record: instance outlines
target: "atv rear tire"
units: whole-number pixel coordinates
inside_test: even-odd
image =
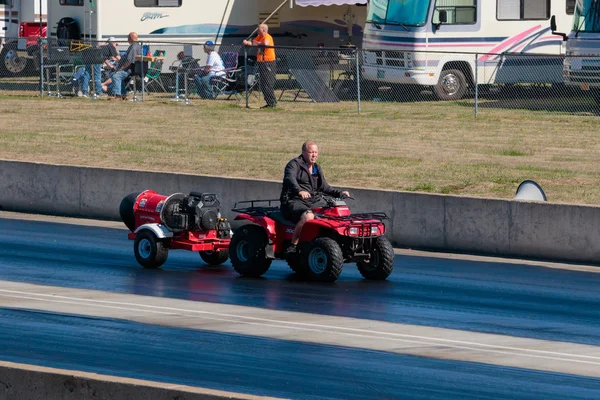
[[[141,231],[136,237],[134,244],[134,251],[135,257],[139,264],[146,268],[157,268],[164,264],[167,259],[168,254],[168,250],[164,245],[164,243],[158,240],[155,234],[149,231]]]
[[[232,238],[230,244],[230,254],[231,262],[236,272],[243,276],[258,277],[266,273],[271,264],[272,260],[266,257],[266,252],[267,238],[264,229],[256,225],[244,225],[237,229]]]
[[[229,254],[228,250],[222,250],[220,251],[200,251],[199,254],[203,261],[210,265],[216,266],[221,264],[225,262],[229,258]]]
[[[394,253],[393,248],[389,241],[383,236],[381,236],[374,239],[370,251],[370,261],[357,261],[357,266],[359,271],[364,278],[372,280],[384,280],[392,273],[394,266]]]
[[[334,282],[340,276],[343,266],[343,255],[340,247],[336,241],[330,238],[324,237],[319,237],[310,242],[304,255],[304,264],[309,278],[319,281],[328,282]]]
[[[303,259],[304,251],[306,247],[304,243],[297,245],[297,251],[298,253],[294,256],[286,258],[286,262],[292,271],[301,276],[305,276],[307,274],[306,269],[307,269]]]

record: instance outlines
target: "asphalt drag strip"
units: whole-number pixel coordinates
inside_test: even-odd
[[[282,340],[356,348],[446,360],[453,360],[600,378],[600,347],[580,344],[480,333],[458,330],[368,320],[272,310],[250,307],[144,296],[0,281],[0,307],[10,309],[32,310],[133,321],[145,324],[243,335]]]

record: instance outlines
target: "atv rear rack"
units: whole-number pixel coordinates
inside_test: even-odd
[[[358,221],[375,220],[379,220],[390,219],[384,212],[370,212],[368,213],[360,213],[352,214],[344,216],[337,216],[327,215],[320,213],[316,213],[315,215],[322,218],[330,219],[338,221]]]
[[[250,215],[266,215],[272,212],[279,211],[280,208],[279,205],[275,206],[274,207],[273,203],[280,203],[280,199],[269,199],[265,200],[249,200],[236,202],[232,211],[239,213],[244,213]],[[244,205],[249,203],[249,206],[244,207],[240,207],[240,205]],[[257,204],[266,204],[264,205],[255,205]]]

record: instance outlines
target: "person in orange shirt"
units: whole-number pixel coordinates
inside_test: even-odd
[[[258,70],[260,78],[260,86],[265,100],[267,104],[261,108],[276,108],[276,99],[274,91],[274,86],[276,79],[276,58],[273,38],[268,32],[268,26],[265,24],[260,24],[258,28],[258,34],[252,41],[244,40],[242,44],[249,46],[258,46],[257,61]]]

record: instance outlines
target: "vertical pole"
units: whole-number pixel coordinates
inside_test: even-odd
[[[175,95],[174,99],[175,101],[179,101],[179,79],[181,67],[181,65],[179,65],[176,70],[176,74],[175,91]]]
[[[478,116],[478,55],[476,52],[475,57],[475,101],[474,108],[475,118],[479,117]]]
[[[43,41],[42,34],[43,30],[42,15],[42,0],[40,0],[39,3],[40,10],[39,13],[39,36],[38,40],[39,50],[40,64],[39,62],[40,68],[40,96],[43,96],[43,86],[44,82],[43,77],[43,72],[44,68],[43,61]]]
[[[145,99],[145,76],[144,67],[145,63],[144,58],[145,57],[144,50],[144,44],[142,41],[142,61],[140,66],[141,72],[141,81],[142,99],[142,103]]]
[[[246,108],[249,108],[249,104],[248,81],[248,61],[247,46],[244,46],[244,62],[245,80],[244,78],[245,84],[246,104]]]
[[[355,73],[357,89],[358,110],[358,114],[362,113],[361,112],[361,93],[360,89],[359,60],[359,51],[358,47],[355,51],[355,57],[356,69]]]

